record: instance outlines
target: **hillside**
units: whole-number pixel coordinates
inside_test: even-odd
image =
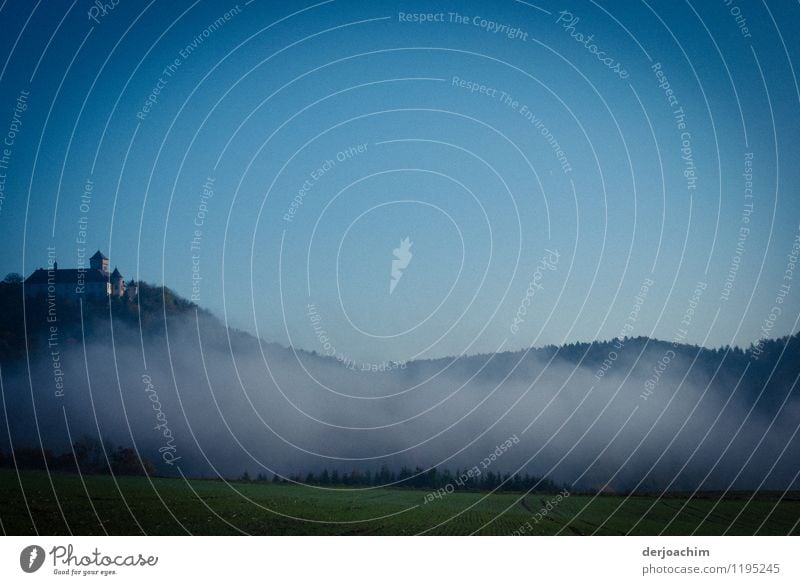
[[[223,324],[208,311],[174,293],[171,289],[142,282],[138,283],[138,295],[135,301],[111,297],[102,301],[86,300],[59,299],[54,307],[49,306],[46,298],[23,298],[22,284],[18,282],[0,282],[0,364],[7,366],[24,357],[26,346],[33,351],[46,346],[51,332],[50,326],[56,324],[59,343],[70,345],[82,343],[84,339],[91,341],[100,338],[108,338],[113,331],[112,326],[122,329],[133,328],[140,330],[144,336],[163,335],[170,324],[182,323],[199,319],[205,327],[224,337],[226,332]],[[251,336],[235,330],[230,330],[232,341],[237,342]]]
[[[795,382],[800,371],[800,337],[764,341],[757,349],[723,348],[713,349],[635,338],[448,359],[420,360],[387,372],[355,372],[332,359],[263,342],[248,334],[227,330],[216,317],[164,288],[141,284],[138,304],[120,298],[82,306],[58,303],[57,344],[51,347],[47,305],[26,303],[27,333],[23,325],[23,305],[18,283],[0,284],[0,332],[5,416],[0,418],[0,450],[10,451],[9,436],[15,446],[44,446],[57,454],[68,451],[76,436],[88,435],[131,447],[155,463],[158,474],[238,477],[242,474],[293,477],[330,470],[345,473],[376,473],[385,465],[392,469],[469,469],[514,435],[520,440],[494,463],[491,472],[533,476],[580,489],[611,491],[750,489],[797,489],[800,449],[794,435],[800,411]]]

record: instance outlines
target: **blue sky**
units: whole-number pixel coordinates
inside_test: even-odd
[[[783,277],[800,224],[797,59],[798,8],[795,4],[651,3],[441,2],[144,3],[122,2],[93,22],[88,1],[54,6],[9,0],[0,11],[0,133],[7,136],[20,92],[30,92],[8,159],[0,217],[4,243],[0,272],[30,272],[46,262],[46,246],[55,245],[60,266],[76,265],[78,221],[86,216],[90,252],[102,248],[126,276],[164,284],[191,298],[193,269],[200,276],[197,303],[266,339],[326,352],[307,314],[313,303],[328,341],[338,354],[357,361],[449,355],[614,337],[622,330],[643,282],[653,279],[631,333],[672,340],[682,326],[688,341],[708,346],[756,341],[784,283],[790,287],[770,335],[796,332],[800,303],[800,285]],[[408,236],[413,256],[390,295],[393,251]],[[706,284],[688,327],[680,325],[699,282]],[[400,14],[439,13],[441,22],[401,22]],[[679,105],[671,104],[653,69],[658,62]],[[95,185],[88,212],[80,210],[87,178]],[[746,197],[745,163],[752,152],[752,198]],[[623,78],[592,51],[601,51],[628,73]],[[558,252],[558,262],[536,273],[548,250]],[[302,202],[288,221],[284,217],[307,180]],[[515,39],[490,31],[503,25],[522,31]],[[516,333],[510,328],[524,301],[526,309]],[[143,109],[154,88],[161,90],[148,112]],[[686,178],[688,148],[696,180]],[[685,128],[678,127],[676,107],[683,107]],[[472,93],[460,80],[487,88]],[[735,15],[745,18],[748,33],[741,31]],[[451,22],[454,11],[465,17],[464,24]],[[214,194],[202,190],[211,177]]]

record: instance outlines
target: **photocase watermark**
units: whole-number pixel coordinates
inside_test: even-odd
[[[621,79],[628,79],[629,73],[622,67],[621,63],[610,56],[606,56],[606,52],[601,50],[594,41],[594,33],[587,36],[581,32],[577,31],[575,27],[581,19],[566,10],[563,10],[557,14],[556,24],[561,24],[562,28],[579,44],[585,47],[588,52],[596,56],[598,60]]]
[[[144,385],[144,391],[148,396],[155,414],[158,423],[153,429],[159,431],[164,440],[164,444],[158,448],[164,462],[171,466],[183,457],[176,457],[177,448],[173,434],[170,428],[160,400],[151,378],[148,374],[142,374],[141,378]]]
[[[743,179],[744,177],[744,201],[740,221],[736,245],[720,295],[719,300],[723,302],[728,301],[738,273],[745,250],[745,245],[750,233],[750,226],[751,216],[754,210],[752,172],[753,152],[745,153]]]
[[[299,209],[304,203],[305,199],[310,193],[314,187],[321,179],[338,165],[367,152],[368,146],[366,142],[361,144],[352,145],[345,148],[336,153],[333,158],[327,159],[310,172],[300,188],[292,199],[289,206],[284,214],[282,218],[284,222],[292,222]]]
[[[481,468],[485,471],[498,459],[504,454],[513,446],[519,443],[520,441],[516,434],[514,434],[500,444],[495,446],[495,450],[486,457],[480,462]]]
[[[20,552],[20,569],[26,573],[34,573],[42,568],[48,556],[52,559],[53,575],[72,576],[110,576],[118,574],[116,568],[127,567],[152,567],[157,565],[160,557],[152,555],[145,555],[141,553],[105,554],[96,547],[88,553],[77,553],[73,545],[69,544],[65,546],[61,545],[52,546],[48,554],[40,545],[28,545]]]
[[[91,209],[94,187],[94,183],[90,176],[85,180],[83,191],[79,199],[79,214],[77,224],[77,232],[75,240],[76,248],[76,278],[75,295],[83,294],[85,290],[86,274],[90,265],[87,260],[87,253],[86,246],[88,239],[89,214]]]
[[[45,562],[46,556],[44,549],[40,546],[36,545],[29,545],[22,550],[20,556],[20,568],[26,573],[33,573],[40,569],[44,562]]]
[[[328,332],[325,330],[322,317],[315,304],[307,303],[307,316],[317,339],[322,349],[322,354],[327,357],[335,357],[337,361],[343,366],[353,371],[370,372],[377,372],[381,373],[401,369],[407,369],[407,361],[403,361],[385,360],[381,362],[359,362],[350,358],[341,352],[338,352]]]
[[[619,334],[613,341],[613,349],[608,352],[607,356],[598,369],[595,374],[595,379],[600,380],[609,371],[619,357],[619,352],[621,352],[625,345],[625,340],[633,330],[650,289],[654,284],[654,278],[650,277],[646,277],[643,281],[637,293],[634,297],[634,302],[627,316]]]
[[[676,122],[678,128],[682,130],[680,137],[681,143],[681,158],[684,163],[683,175],[686,180],[686,185],[687,191],[692,192],[696,191],[697,187],[697,174],[696,165],[693,157],[693,153],[691,141],[692,140],[691,133],[685,129],[686,125],[685,120],[685,113],[682,106],[673,112],[673,116]]]
[[[18,135],[22,129],[23,115],[28,107],[28,100],[30,93],[27,89],[22,89],[17,97],[11,119],[0,149],[0,215],[2,212],[6,197],[6,192],[7,172],[11,163],[13,153],[13,149]]]
[[[666,75],[663,71],[661,62],[656,62],[651,67],[651,69],[654,73],[658,82],[658,87],[663,90],[669,106],[674,108],[679,106],[679,101]]]
[[[734,4],[733,0],[723,0],[726,7],[729,7],[729,11],[732,17],[733,16],[741,35],[746,38],[752,38],[747,22],[747,21],[738,5]]]
[[[215,178],[208,175],[202,188],[193,222],[194,229],[189,244],[189,248],[191,255],[191,293],[190,300],[193,302],[200,302],[201,283],[202,279],[200,266],[201,260],[201,251],[203,236],[203,230],[209,209],[209,202],[214,196],[214,188]]]
[[[563,149],[558,141],[549,129],[544,123],[543,119],[534,113],[526,104],[522,104],[507,93],[502,92],[500,98],[501,103],[515,111],[535,128],[550,146],[564,173],[568,174],[572,172],[572,167]]]
[[[652,373],[644,383],[643,390],[639,397],[646,402],[653,394],[661,378],[676,356],[675,351],[680,344],[685,343],[688,332],[691,325],[700,300],[704,292],[707,288],[707,283],[698,280],[682,316],[679,327],[677,327],[673,337],[672,345],[672,349],[666,350],[653,369]]]
[[[645,402],[652,395],[661,377],[668,367],[676,355],[673,349],[667,349],[657,363],[653,368],[653,372],[649,378],[644,382],[644,389],[640,396]]]
[[[691,133],[687,127],[686,114],[679,100],[666,75],[660,62],[656,62],[651,67],[658,83],[658,87],[663,90],[672,114],[673,119],[677,129],[680,133],[680,145],[681,159],[684,165],[683,175],[686,180],[687,191],[696,192],[698,178],[696,166],[693,156],[692,141]]]
[[[528,41],[528,33],[518,27],[488,19],[478,15],[465,15],[455,12],[448,12],[448,18],[450,23],[476,27],[489,33],[503,35],[510,40],[515,40]]]
[[[132,554],[105,554],[97,548],[85,554],[76,554],[73,544],[65,546],[59,545],[53,547],[48,553],[52,559],[53,574],[57,575],[80,576],[109,576],[117,574],[116,568],[125,567],[152,567],[158,565],[159,557],[140,553]]]
[[[88,20],[93,20],[95,24],[99,24],[101,19],[106,16],[118,6],[121,0],[110,0],[106,1],[96,0],[89,9],[87,13]]]
[[[758,341],[750,351],[751,360],[758,360],[762,353],[765,340],[773,336],[773,330],[776,323],[783,311],[783,305],[790,292],[793,279],[800,255],[800,225],[798,225],[798,230],[786,255],[787,260],[781,281],[776,291],[773,304],[767,316],[763,321]]]
[[[518,27],[503,23],[478,15],[467,15],[456,12],[412,13],[398,12],[398,22],[403,23],[423,24],[432,23],[443,23],[457,25],[471,26],[492,34],[496,34],[504,36],[510,40],[520,40],[524,42],[528,40],[528,32]]]
[[[331,341],[330,337],[323,326],[322,316],[318,312],[315,304],[309,303],[307,306],[307,316],[311,324],[318,341],[322,348],[323,354],[330,357],[337,356],[336,348]]]
[[[389,293],[392,294],[403,275],[403,271],[408,267],[413,256],[410,250],[413,244],[407,236],[400,243],[398,248],[393,249],[393,258],[391,262],[391,275],[389,287]]]
[[[533,531],[534,526],[549,516],[552,511],[565,499],[569,497],[571,493],[566,489],[564,489],[556,495],[548,499],[536,513],[534,513],[533,517],[518,528],[512,532],[512,536],[521,536]]]
[[[546,253],[539,261],[529,283],[525,294],[518,307],[513,321],[509,329],[514,336],[519,332],[519,326],[525,321],[525,317],[536,293],[544,288],[542,282],[544,275],[547,270],[553,271],[556,270],[560,255],[558,251],[546,249]]]
[[[471,480],[475,480],[481,476],[490,466],[507,452],[521,440],[514,434],[496,446],[494,451],[482,459],[480,463],[468,469],[459,475],[455,480],[436,490],[429,493],[424,496],[424,504],[431,502],[435,499],[441,499],[447,495],[453,493],[457,487],[465,487]]]
[[[56,251],[55,246],[47,246],[46,292],[45,296],[46,302],[47,344],[50,354],[54,388],[54,397],[59,398],[64,398],[64,382],[65,374],[62,368],[62,362],[60,350],[57,304],[58,294]]]
[[[707,288],[707,283],[699,280],[696,284],[680,322],[681,327],[677,328],[673,339],[674,343],[685,343],[689,328],[693,321],[696,311],[698,305],[702,295]]]
[[[559,142],[544,123],[543,119],[525,104],[521,102],[505,91],[487,85],[478,81],[464,79],[454,75],[451,80],[451,85],[460,89],[486,96],[496,100],[502,105],[509,108],[520,115],[538,131],[551,148],[559,163],[563,172],[567,175],[573,171],[567,156]]]
[[[381,362],[361,362],[357,364],[354,360],[349,360],[349,364],[342,360],[343,365],[344,365],[350,369],[366,372],[386,372],[394,370],[403,369],[407,369],[407,361],[403,361],[385,360]]]
[[[177,57],[163,69],[156,83],[150,91],[144,103],[136,115],[138,119],[144,121],[157,103],[161,93],[167,86],[170,80],[178,71],[195,51],[214,33],[226,24],[235,16],[240,14],[242,10],[237,3],[233,8],[224,13],[203,30],[188,44],[179,50]]]

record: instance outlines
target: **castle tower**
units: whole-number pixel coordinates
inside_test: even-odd
[[[130,280],[126,286],[126,293],[129,300],[133,301],[137,297],[138,293],[138,284],[134,280]]]
[[[105,273],[109,273],[109,259],[103,254],[98,250],[90,259],[90,268],[95,270],[99,270]]]
[[[124,279],[121,274],[116,267],[110,277],[111,291],[111,295],[115,297],[121,297],[124,295],[126,286]]]

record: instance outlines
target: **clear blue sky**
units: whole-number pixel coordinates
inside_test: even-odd
[[[770,335],[794,333],[800,308],[800,281],[783,279],[800,220],[799,171],[800,97],[793,67],[799,57],[800,8],[793,2],[730,5],[720,2],[585,3],[459,2],[239,2],[126,2],[90,19],[91,2],[34,3],[9,0],[0,8],[0,135],[18,126],[3,173],[0,272],[29,272],[46,263],[47,246],[55,245],[60,266],[75,266],[81,217],[86,217],[89,253],[101,248],[125,276],[163,284],[191,298],[193,273],[200,276],[197,301],[234,325],[271,340],[324,352],[320,330],[337,352],[356,361],[436,356],[613,337],[621,332],[631,309],[641,306],[629,334],[673,339],[699,280],[706,284],[685,339],[711,346],[755,341],[783,283],[791,287]],[[393,250],[408,236],[413,256],[390,295]],[[752,152],[752,198],[746,197],[745,161]],[[510,330],[533,279],[527,314]],[[87,178],[94,183],[89,209],[80,207]],[[406,14],[442,14],[430,22],[406,22]],[[559,252],[558,263],[536,270],[548,250]],[[305,191],[291,221],[284,219],[305,182]],[[654,281],[642,303],[634,298],[648,277]],[[727,297],[722,294],[733,263],[738,267]],[[21,91],[28,109],[13,119]],[[317,331],[308,315],[308,303],[315,305]],[[674,112],[680,106],[686,115],[680,128]],[[193,225],[205,204],[202,226]]]

